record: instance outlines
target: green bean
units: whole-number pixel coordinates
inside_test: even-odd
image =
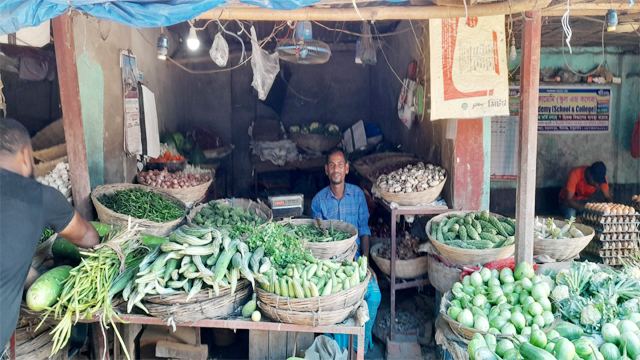
[[[113,194],[107,195],[102,195],[99,199],[100,203],[111,210],[121,214],[128,215],[140,219],[147,219],[156,222],[165,222],[172,221],[185,216],[186,212],[178,204],[166,199],[159,194],[143,189],[129,189],[127,190],[117,191]]]

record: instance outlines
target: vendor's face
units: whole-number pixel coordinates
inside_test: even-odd
[[[594,179],[589,170],[588,169],[585,173],[585,179],[589,185],[593,187],[597,187],[598,185],[598,184]]]
[[[330,182],[334,185],[339,185],[344,183],[346,175],[349,171],[349,165],[346,161],[342,153],[338,152],[330,156],[328,164],[325,165],[325,173],[329,176]]]

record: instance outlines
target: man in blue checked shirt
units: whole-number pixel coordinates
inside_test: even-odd
[[[345,183],[345,178],[349,171],[349,165],[343,151],[335,148],[328,156],[325,166],[325,171],[330,180],[330,185],[323,189],[313,198],[312,207],[313,218],[320,218],[324,220],[335,219],[349,223],[357,228],[359,236],[356,241],[358,245],[356,260],[361,254],[368,255],[369,251],[369,237],[371,233],[368,226],[369,214],[364,194],[360,188],[352,184]],[[368,306],[370,319],[365,326],[365,355],[369,348],[373,348],[371,332],[381,300],[380,290],[373,271],[371,271],[373,276],[369,284],[364,298]],[[348,335],[342,334],[331,334],[340,346],[346,348],[348,344]]]

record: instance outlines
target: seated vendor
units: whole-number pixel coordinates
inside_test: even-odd
[[[358,234],[356,259],[361,255],[368,255],[370,230],[368,226],[369,214],[366,200],[363,192],[359,187],[352,184],[345,183],[345,178],[349,171],[349,164],[343,151],[337,148],[328,155],[325,166],[325,171],[330,181],[330,185],[318,192],[312,202],[312,211],[314,219],[318,217],[324,220],[335,219],[349,223],[358,229]],[[370,319],[365,326],[365,355],[369,348],[373,347],[371,331],[373,326],[381,299],[380,291],[374,273],[370,270],[373,276],[369,284],[364,298],[368,306]],[[340,334],[333,334],[332,336],[340,346],[346,348],[348,344],[348,335]]]
[[[595,193],[597,189],[601,189],[607,202],[613,202],[606,175],[606,165],[602,162],[596,162],[589,166],[575,167],[570,171],[564,186],[559,195],[561,210],[566,220],[576,216],[578,212],[582,210],[590,197]]]

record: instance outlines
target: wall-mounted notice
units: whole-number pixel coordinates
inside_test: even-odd
[[[538,117],[538,131],[545,133],[606,133],[610,131],[611,109],[611,88],[603,86],[541,86],[539,92]],[[510,100],[519,99],[520,87],[510,87]],[[510,111],[518,110],[515,115],[519,115],[519,107]]]

